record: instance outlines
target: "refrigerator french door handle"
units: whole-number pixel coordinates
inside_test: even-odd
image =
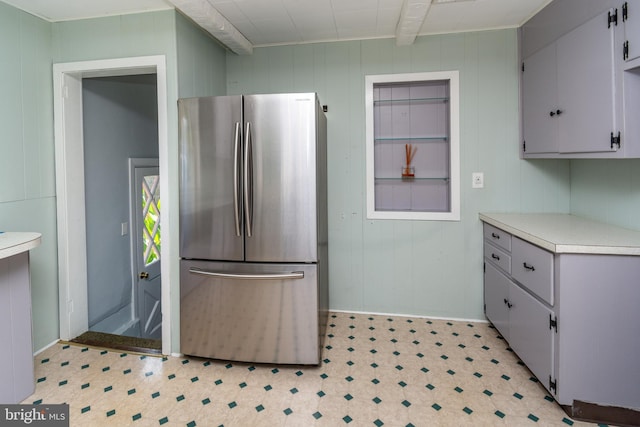
[[[286,273],[260,274],[236,273],[225,273],[202,270],[197,268],[190,268],[189,273],[221,278],[232,279],[253,280],[294,279],[304,279],[304,272],[302,271]]]
[[[245,214],[246,234],[247,238],[252,236],[252,214],[253,210],[252,199],[253,174],[252,165],[252,152],[250,128],[250,122],[247,122],[246,127],[245,139],[244,168],[244,208]]]
[[[234,152],[233,179],[233,187],[235,223],[236,236],[240,237],[241,235],[240,213],[239,194],[239,179],[240,177],[238,168],[240,159],[240,122],[236,122],[235,126],[234,147]]]

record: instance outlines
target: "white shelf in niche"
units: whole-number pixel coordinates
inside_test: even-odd
[[[455,221],[460,220],[459,155],[459,88],[458,71],[376,75],[365,77],[367,205],[367,218],[372,219],[442,220]],[[411,165],[414,175],[410,177],[402,177],[406,160],[406,147],[409,143],[415,152]]]

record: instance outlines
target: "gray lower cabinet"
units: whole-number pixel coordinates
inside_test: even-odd
[[[33,393],[35,389],[31,318],[31,300],[29,270],[29,252],[25,252],[5,258],[0,258],[0,340],[5,348],[0,353],[0,404],[17,404]]]
[[[548,302],[553,289],[553,259],[550,253],[490,225],[485,225],[485,242],[484,249],[485,265],[484,290],[486,315],[514,351],[535,375],[550,390],[555,381],[554,368],[554,331],[549,326],[549,321],[555,317],[554,309]],[[507,247],[511,247],[511,251],[507,252]],[[496,245],[497,240],[501,245]]]
[[[637,416],[640,406],[640,371],[637,367],[637,358],[640,353],[640,335],[637,331],[640,320],[640,256],[579,253],[553,253],[485,222],[484,227],[484,285],[485,313],[510,346],[558,403],[574,411],[586,404],[598,407],[615,407],[630,410]]]

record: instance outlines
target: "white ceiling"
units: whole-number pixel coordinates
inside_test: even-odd
[[[394,37],[402,6],[404,0],[208,0],[210,4],[246,37],[256,47],[270,45],[358,39]],[[434,0],[418,33],[422,35],[514,27],[520,25],[552,0]],[[0,0],[32,14],[53,22],[160,10],[174,8],[170,0]]]

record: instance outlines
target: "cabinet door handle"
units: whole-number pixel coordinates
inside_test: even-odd
[[[535,269],[533,265],[529,265],[525,262],[524,261],[523,265],[526,270],[531,271],[535,271]]]
[[[562,110],[558,109],[556,111],[552,111],[549,113],[551,117],[554,117],[556,115],[560,116],[558,115],[562,114]]]
[[[511,308],[513,306],[505,297],[504,302],[504,304],[507,305],[508,308]]]
[[[500,257],[497,255],[492,253],[491,256],[494,259],[498,261],[500,260]]]
[[[500,235],[495,233],[492,233],[492,237],[495,239],[500,239]]]

